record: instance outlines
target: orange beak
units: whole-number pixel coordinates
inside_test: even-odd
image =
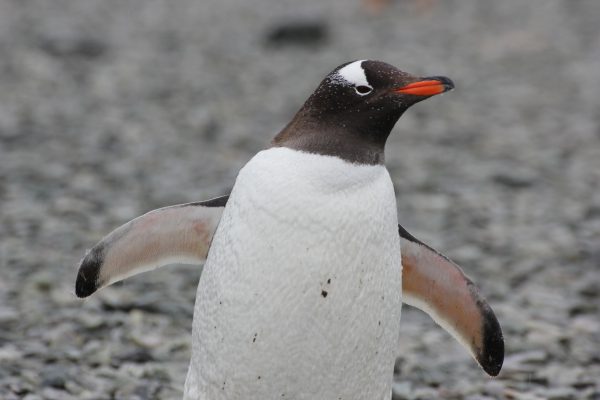
[[[416,82],[414,82],[400,88],[392,90],[397,93],[408,94],[422,96],[431,96],[443,93],[454,88],[454,84],[448,77],[428,77]]]

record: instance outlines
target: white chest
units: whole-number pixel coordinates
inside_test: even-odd
[[[274,148],[259,153],[241,171],[215,235],[198,289],[194,317],[192,358],[186,384],[186,398],[207,400],[260,398],[317,399],[381,399],[389,397],[401,309],[401,263],[395,199],[392,183],[384,166],[359,166],[331,157],[309,154],[283,148]]]

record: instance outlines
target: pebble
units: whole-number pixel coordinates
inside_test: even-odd
[[[265,43],[269,46],[279,47],[288,46],[297,46],[312,47],[323,44],[327,40],[329,31],[327,21],[317,18],[285,18],[269,27],[265,36]]]
[[[489,379],[458,343],[420,311],[404,307],[398,352],[400,356],[393,391],[393,399],[545,400],[600,399],[599,306],[600,270],[599,122],[597,114],[598,51],[600,1],[559,2],[506,0],[484,8],[475,0],[390,2],[378,17],[365,13],[358,2],[222,0],[209,7],[192,0],[176,2],[167,10],[154,2],[112,2],[109,8],[98,2],[81,0],[52,7],[38,2],[0,1],[0,318],[0,399],[180,399],[191,349],[192,309],[200,269],[177,266],[134,277],[82,301],[74,296],[75,267],[87,248],[116,226],[152,208],[221,195],[230,189],[239,168],[287,122],[322,76],[334,66],[353,58],[376,57],[418,74],[446,74],[456,81],[457,91],[425,102],[408,111],[388,140],[385,159],[395,185],[401,222],[412,233],[457,260],[486,296],[504,329],[507,356],[500,376]]]
[[[410,382],[401,382],[395,381],[392,387],[392,400],[409,400],[413,399],[413,393],[412,386]]]
[[[548,389],[541,391],[541,395],[548,400],[572,400],[577,398],[577,393],[574,389],[567,387],[560,387],[558,388],[554,388]]]
[[[16,310],[13,309],[8,307],[4,307],[0,306],[0,327],[4,324],[9,324],[15,322],[19,319],[19,315]]]

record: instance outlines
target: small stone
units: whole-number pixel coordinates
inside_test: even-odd
[[[152,382],[144,382],[144,384],[133,384],[133,383],[125,385],[116,391],[114,397],[115,400],[151,400],[156,398],[158,393],[160,390],[160,385],[156,383]]]
[[[413,399],[418,400],[424,400],[437,399],[441,397],[440,394],[437,390],[430,388],[419,388],[415,391]]]
[[[509,171],[500,172],[494,175],[493,178],[494,182],[498,183],[507,187],[514,189],[521,189],[529,187],[533,185],[536,179],[535,175],[530,172],[513,170],[507,170]]]
[[[539,364],[547,360],[548,356],[546,352],[542,351],[528,351],[510,355],[504,359],[503,370],[507,371],[514,370],[530,370],[533,369],[526,364]]]
[[[412,393],[412,387],[410,382],[406,381],[404,382],[394,382],[392,386],[392,400],[410,400],[413,398]]]
[[[465,400],[494,400],[498,398],[503,398],[501,397],[492,397],[481,395],[471,395],[467,397],[466,396]]]
[[[42,375],[42,386],[52,387],[58,389],[65,389],[66,382],[65,378],[67,374],[66,370],[61,367],[52,366],[54,367],[45,371]]]
[[[496,398],[501,398],[504,396],[505,388],[503,383],[499,381],[495,380],[491,380],[485,383],[485,393],[495,397]]]
[[[271,27],[266,34],[265,41],[267,45],[277,47],[294,45],[295,46],[314,46],[322,43],[328,38],[328,28],[325,21],[318,19],[292,19],[282,21]]]
[[[58,58],[75,57],[85,59],[95,59],[104,55],[107,50],[107,46],[105,43],[94,37],[77,37],[74,35],[57,35],[55,36],[48,36],[40,39],[39,43],[39,47],[48,54]]]
[[[30,393],[28,394],[21,399],[23,400],[42,400],[43,398],[36,394]]]
[[[144,363],[155,360],[152,354],[149,350],[143,348],[137,348],[124,354],[118,356],[117,359],[123,362]]]
[[[576,399],[577,394],[575,390],[571,388],[567,387],[562,387],[558,388],[553,388],[545,390],[541,393],[545,399],[550,400],[571,400]]]
[[[85,313],[81,315],[80,314],[79,320],[84,327],[88,329],[94,329],[98,328],[104,324],[106,318],[96,314]]]
[[[3,347],[0,347],[0,364],[10,361],[17,360],[21,358],[22,354],[20,350],[19,350],[14,346],[9,344]]]
[[[63,390],[58,389],[51,387],[46,387],[42,390],[41,394],[42,394],[44,399],[47,400],[70,400],[74,399],[72,396]]]
[[[3,324],[13,323],[19,319],[19,314],[13,309],[6,306],[0,306],[0,326]]]

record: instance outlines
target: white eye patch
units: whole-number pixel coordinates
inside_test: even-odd
[[[347,65],[337,71],[334,77],[335,80],[341,83],[354,86],[356,93],[363,96],[371,92],[373,88],[368,81],[364,70],[362,67],[362,63],[367,60],[358,60]]]

